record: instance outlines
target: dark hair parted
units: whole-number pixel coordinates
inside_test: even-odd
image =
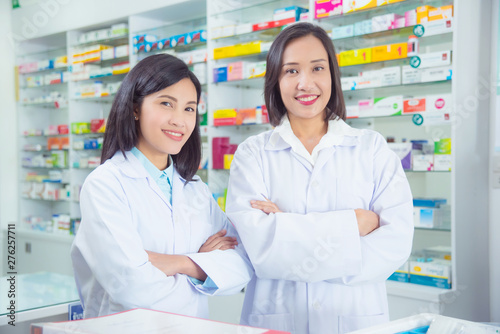
[[[120,150],[125,156],[125,152],[130,150],[138,143],[139,123],[134,118],[134,110],[138,110],[140,115],[141,108],[144,98],[176,83],[185,78],[191,79],[197,91],[197,103],[199,103],[201,92],[201,86],[198,80],[183,61],[173,56],[165,54],[160,54],[147,57],[136,64],[124,79],[113,102],[106,126],[101,157],[101,164],[115,155]],[[196,108],[197,121],[193,132],[178,154],[172,156],[173,163],[179,174],[187,181],[191,181],[199,166],[201,158],[201,140],[198,116],[198,108]]]
[[[332,93],[329,101],[326,107],[326,120],[336,119],[336,117],[345,120],[346,116],[344,99],[341,87],[340,78],[340,72],[334,47],[332,42],[325,31],[320,27],[310,23],[302,22],[291,24],[279,33],[270,48],[267,58],[267,64],[265,78],[265,86],[264,91],[265,103],[269,113],[270,123],[274,126],[279,125],[282,118],[287,112],[282,99],[280,91],[279,82],[282,69],[282,59],[284,51],[288,44],[292,41],[299,38],[311,35],[319,39],[323,45],[328,55],[328,59],[332,83]]]

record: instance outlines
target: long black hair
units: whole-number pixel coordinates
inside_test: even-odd
[[[171,55],[163,54],[146,57],[134,66],[124,79],[113,102],[106,126],[101,157],[101,164],[112,157],[120,150],[125,157],[125,151],[129,151],[137,144],[139,131],[139,123],[134,120],[134,110],[140,111],[144,97],[159,91],[176,83],[185,78],[189,78],[195,86],[197,93],[197,103],[199,103],[201,92],[201,86],[198,80],[183,61]],[[201,142],[198,108],[196,108],[197,122],[191,135],[178,154],[171,156],[177,172],[187,181],[191,181],[199,166],[201,158]]]
[[[334,46],[324,29],[314,24],[303,22],[291,24],[279,33],[270,48],[267,58],[267,65],[266,69],[264,94],[265,102],[269,114],[270,122],[273,126],[279,125],[282,118],[287,112],[280,93],[279,80],[282,69],[282,61],[283,53],[287,45],[292,41],[298,38],[311,35],[319,39],[327,52],[332,82],[332,93],[329,101],[326,107],[326,120],[336,119],[336,117],[345,120],[346,118],[345,104],[342,91],[340,79],[340,72]]]

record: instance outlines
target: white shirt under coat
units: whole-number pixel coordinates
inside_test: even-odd
[[[198,253],[199,248],[209,237],[222,229],[227,229],[227,236],[236,236],[235,229],[213,199],[206,185],[195,175],[197,182],[187,182],[174,169],[172,191],[172,205],[139,160],[130,152],[126,152],[126,159],[120,151],[88,176],[82,188],[80,201],[82,216],[82,222],[73,243],[71,253],[77,286],[83,303],[85,318],[105,315],[140,307],[205,318],[209,317],[207,295],[231,294],[238,293],[246,284],[254,272],[241,246],[231,250]],[[199,265],[216,285],[215,289],[205,290],[202,284],[195,285],[187,275],[168,276],[152,265],[145,250],[167,254],[182,254],[188,256]]]
[[[407,260],[411,250],[413,230],[412,195],[399,158],[388,147],[384,138],[375,131],[354,129],[341,120],[329,120],[328,131],[310,155],[293,132],[286,116],[282,124],[273,130],[252,137],[240,144],[232,162],[226,208],[226,212],[236,228],[255,270],[255,275],[247,287],[241,322],[248,325],[298,333],[344,333],[389,321],[385,280]],[[372,210],[380,216],[380,227],[365,237],[360,237],[355,212],[357,208]],[[284,212],[268,215],[250,206],[250,200],[264,200],[264,196],[274,203]]]

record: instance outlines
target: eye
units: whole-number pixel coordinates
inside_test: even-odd
[[[324,67],[322,66],[318,66],[314,68],[314,71],[319,71],[324,70]]]
[[[286,69],[285,73],[294,74],[298,73],[299,72],[295,69]]]
[[[187,107],[185,110],[189,112],[196,112],[196,110],[195,109],[191,107]]]
[[[168,107],[172,107],[172,104],[170,102],[166,101],[162,102],[161,103],[161,104]]]

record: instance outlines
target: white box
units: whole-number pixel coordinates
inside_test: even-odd
[[[354,35],[354,26],[355,25],[352,24],[348,25],[337,27],[332,28],[332,29],[330,33],[330,38],[333,40],[346,38],[355,36]]]
[[[379,70],[380,84],[380,86],[384,86],[401,85],[401,68],[398,66],[393,67],[383,68]]]
[[[372,116],[386,116],[401,115],[403,110],[403,98],[402,94],[397,96],[383,97],[374,99],[373,109]]]
[[[355,88],[355,84],[354,86],[355,80],[354,78],[358,78],[356,77],[341,77],[341,87],[343,91],[347,91],[356,89]]]
[[[115,49],[113,48],[108,48],[110,49],[105,49],[101,51],[101,59],[104,60],[114,59],[115,57]]]
[[[426,111],[429,112],[438,112],[451,111],[452,103],[452,98],[451,94],[439,94],[435,95],[427,95],[426,98]]]
[[[421,154],[419,155],[415,154],[413,155],[412,156],[412,170],[417,171],[433,171],[434,169],[434,154]]]
[[[346,105],[346,118],[358,118],[359,116],[359,106],[357,105]]]
[[[125,57],[129,55],[129,46],[127,45],[121,45],[123,46],[118,46],[114,48],[115,50],[115,56],[116,58]]]
[[[434,157],[434,170],[437,171],[451,171],[452,165],[452,158],[451,154],[435,154]]]
[[[396,14],[391,13],[372,17],[372,33],[377,32],[384,31],[392,29],[394,29],[395,23],[396,20],[402,18],[402,16]]]
[[[449,51],[443,51],[441,52],[436,52],[424,54],[419,54],[419,59],[420,57],[421,62],[418,68],[422,69],[425,68],[433,67],[446,66],[451,64],[451,52]]]
[[[421,82],[427,82],[442,81],[451,80],[452,78],[452,67],[450,66],[446,66],[444,67],[431,68],[423,69],[421,72]]]
[[[408,65],[409,66],[402,66],[402,85],[407,84],[420,83],[421,81],[421,71],[412,67]]]
[[[253,31],[253,25],[250,23],[246,23],[248,24],[241,24],[236,26],[235,30],[235,34],[237,35],[249,33]]]

